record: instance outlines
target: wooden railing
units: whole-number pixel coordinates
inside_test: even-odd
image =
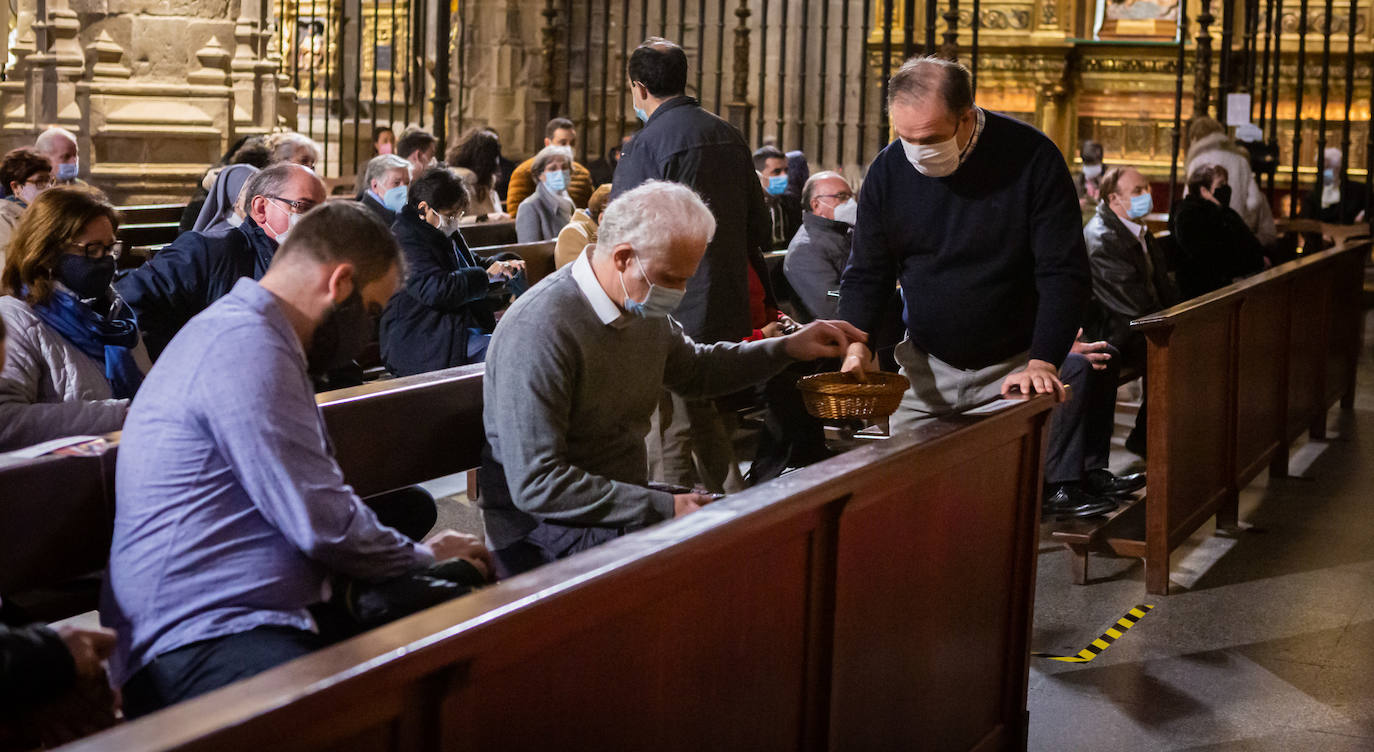
[[[950,420],[848,453],[729,498],[689,516],[645,530],[405,619],[234,685],[75,744],[70,750],[170,750],[249,749],[299,750],[528,749],[553,743],[573,748],[686,750],[872,748],[953,750],[1025,748],[1028,645],[1033,601],[1041,458],[1050,402],[1043,396],[986,418]]]
[[[1213,516],[1222,530],[1236,527],[1238,492],[1268,466],[1273,476],[1286,476],[1289,445],[1306,430],[1321,438],[1329,407],[1339,400],[1348,408],[1352,403],[1363,320],[1361,300],[1364,260],[1370,256],[1369,239],[1315,253],[1132,323],[1148,339],[1147,378],[1149,412],[1146,496],[1101,523],[1076,523],[1052,534],[1073,550],[1074,580],[1086,582],[1088,552],[1099,551],[1144,558],[1147,592],[1168,593],[1170,553]]]

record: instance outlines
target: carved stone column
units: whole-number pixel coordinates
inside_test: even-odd
[[[943,42],[939,53],[941,57],[950,60],[958,60],[958,0],[948,0],[948,5],[943,15],[947,28],[943,35]]]
[[[729,122],[739,130],[748,143],[753,143],[750,137],[750,120],[751,106],[748,101],[748,87],[750,67],[750,31],[748,25],[748,19],[751,15],[747,0],[741,0],[733,15],[738,19],[734,34],[734,45],[733,74],[731,100],[727,106]]]
[[[541,29],[540,55],[542,64],[539,72],[538,95],[534,102],[534,118],[536,124],[543,124],[559,114],[561,103],[556,99],[558,20],[559,13],[554,0],[546,0],[544,7],[540,14],[545,21]],[[537,133],[531,132],[527,137],[527,142],[531,149],[537,149],[541,143]]]

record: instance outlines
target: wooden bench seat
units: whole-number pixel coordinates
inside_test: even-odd
[[[1051,401],[1041,396],[988,417],[948,419],[803,469],[684,517],[626,537],[433,608],[236,684],[70,746],[70,750],[298,750],[531,749],[554,742],[574,749],[893,749],[984,750],[1025,748],[1027,728],[1026,696],[1043,442]]]
[[[1235,528],[1239,492],[1267,467],[1275,478],[1287,475],[1288,446],[1305,431],[1317,439],[1324,435],[1327,411],[1338,401],[1351,407],[1363,320],[1361,288],[1371,241],[1363,240],[1312,254],[1132,323],[1147,339],[1148,398],[1150,409],[1147,442],[1147,484],[1145,497],[1103,520],[1077,522],[1059,527],[1051,536],[1071,548],[1074,582],[1086,583],[1088,554],[1095,551],[1145,559],[1147,592],[1157,595],[1169,592],[1169,554],[1214,515],[1219,529]]]

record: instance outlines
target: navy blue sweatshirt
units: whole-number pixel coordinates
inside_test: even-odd
[[[973,150],[955,173],[942,179],[923,176],[908,161],[899,140],[889,145],[873,160],[862,187],[851,255],[840,285],[839,317],[868,332],[874,331],[897,281],[905,296],[907,329],[915,347],[958,368],[984,368],[1029,350],[1029,357],[1060,365],[1070,350],[1090,293],[1090,274],[1075,188],[1065,162],[1057,147],[1039,130],[1005,116],[986,111],[985,126]]]

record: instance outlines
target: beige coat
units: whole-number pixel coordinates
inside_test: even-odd
[[[598,227],[596,223],[585,210],[578,210],[573,213],[571,221],[558,233],[555,249],[555,267],[560,268],[574,261],[584,250],[588,244],[595,243],[597,238]]]
[[[122,428],[129,401],[114,399],[102,365],[79,349],[41,320],[27,303],[12,296],[2,296],[0,300],[0,315],[9,331],[5,344],[5,364],[0,373],[0,451],[6,451],[65,436],[106,433]],[[152,366],[141,341],[132,354],[145,374]]]

